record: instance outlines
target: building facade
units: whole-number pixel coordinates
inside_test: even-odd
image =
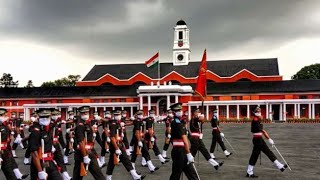
[[[172,103],[182,102],[184,110],[191,112],[193,108],[202,106],[200,98],[194,95],[193,91],[196,83],[199,69],[200,61],[191,61],[190,36],[188,27],[184,20],[179,20],[174,28],[173,52],[172,62],[160,63],[160,80],[157,69],[149,68],[143,63],[139,64],[127,64],[95,65],[81,81],[77,82],[76,87],[61,87],[45,88],[41,87],[29,88],[0,88],[0,105],[14,112],[22,113],[28,119],[31,112],[40,107],[52,107],[61,109],[64,118],[68,110],[84,105],[90,105],[92,113],[97,110],[101,114],[106,110],[125,109],[133,115],[137,109],[143,109],[146,114],[149,109],[154,109],[159,116],[163,114]],[[260,105],[264,118],[272,120],[283,120],[304,118],[311,119],[320,118],[320,80],[283,80],[279,73],[278,62],[277,58],[263,59],[221,60],[207,61],[207,96],[205,100],[203,109],[206,116],[210,118],[214,109],[218,109],[220,119],[238,120],[251,118],[254,107]]]

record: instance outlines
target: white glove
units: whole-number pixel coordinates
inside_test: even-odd
[[[98,121],[102,119],[100,116],[98,116],[94,118],[96,119],[94,120],[98,120]]]
[[[143,145],[142,141],[139,141],[138,144],[139,147],[143,147]]]
[[[200,133],[199,139],[203,139],[203,133]]]
[[[64,120],[61,121],[62,124],[66,124],[66,121]]]
[[[93,133],[93,137],[95,138],[96,137],[96,133]]]
[[[135,118],[134,117],[130,117],[130,120],[134,120]]]
[[[199,117],[200,120],[203,120],[205,116],[203,115],[205,114],[201,114]]]
[[[274,145],[275,144],[273,140],[270,138],[269,137],[268,142],[272,145]]]
[[[74,143],[74,139],[72,137],[70,140],[71,143]]]
[[[69,129],[66,129],[66,133],[68,133],[69,135],[71,128],[67,128]]]
[[[194,158],[191,153],[188,153],[187,155],[188,163],[194,163]]]
[[[54,146],[53,145],[51,151],[53,154],[56,150]]]
[[[89,155],[83,157],[83,162],[86,164],[90,164],[91,159],[87,156]]]
[[[14,135],[16,133],[13,131],[12,130],[11,135]]]
[[[122,121],[120,124],[121,127],[124,127],[125,125],[124,121],[123,123]]]
[[[124,133],[121,133],[121,137],[124,137]]]
[[[171,134],[168,134],[167,137],[169,139],[171,139]]]
[[[20,144],[22,140],[21,136],[19,135],[21,134],[17,135],[16,139],[15,139],[14,143]]]
[[[121,155],[122,153],[120,149],[118,149],[114,152],[118,155]]]
[[[224,133],[221,132],[220,135],[223,139],[224,136]]]
[[[92,127],[95,129],[98,127],[95,123]]]
[[[38,177],[40,180],[44,180],[47,179],[48,175],[45,171],[40,171],[42,172],[38,172]]]
[[[155,138],[153,137],[151,137],[151,142],[154,142],[155,140]]]
[[[111,141],[110,137],[107,137],[107,142],[110,143]]]
[[[25,128],[28,129],[29,129],[29,125],[26,125]]]
[[[0,165],[3,161],[3,160],[0,156]]]

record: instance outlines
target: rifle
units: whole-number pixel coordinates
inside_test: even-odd
[[[114,165],[118,165],[120,161],[119,157],[120,156],[115,153],[114,154]],[[118,146],[118,148],[120,148],[119,145],[119,137],[120,139],[119,134],[119,129],[117,129],[116,132],[116,136],[115,140],[116,138],[116,143]]]
[[[0,130],[0,159],[2,156],[2,148],[1,150],[2,144],[2,134]],[[1,169],[2,163],[0,160],[0,171]]]
[[[87,174],[88,168],[88,164],[84,165],[84,162],[81,162],[80,169],[80,176],[86,176]],[[85,130],[85,137],[84,142],[85,140],[85,147],[87,144],[87,133]]]
[[[153,141],[152,143],[151,139],[153,136],[154,135],[150,136],[150,139],[148,145],[149,143],[149,149],[153,149]],[[153,134],[153,123],[151,126],[152,132]]]

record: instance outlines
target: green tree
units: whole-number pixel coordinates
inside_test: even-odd
[[[3,75],[0,80],[0,87],[6,87],[10,88],[13,87],[17,87],[19,83],[17,82],[19,81],[13,81],[13,78],[10,73],[3,73]]]
[[[319,63],[315,63],[317,64],[314,64],[307,66],[304,67],[294,75],[290,78],[295,80],[300,79],[320,79],[320,65]]]
[[[44,82],[41,86],[42,87],[68,87],[75,86],[77,81],[82,77],[79,75],[69,75],[68,77],[64,77],[60,79],[53,81]]]
[[[29,80],[26,86],[24,87],[29,88],[35,87],[34,86],[32,80]]]

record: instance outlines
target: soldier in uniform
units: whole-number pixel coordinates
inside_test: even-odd
[[[197,180],[199,179],[193,165],[194,161],[194,158],[190,152],[189,144],[188,139],[185,133],[182,122],[180,120],[183,114],[182,109],[181,103],[176,103],[170,106],[170,108],[174,114],[174,118],[171,123],[171,141],[173,146],[171,154],[172,162],[172,172],[170,178],[170,180],[176,180],[180,179],[181,173],[184,172],[188,179],[191,180]]]
[[[208,162],[217,170],[218,170],[219,167],[223,165],[223,161],[219,163],[218,163],[212,158],[211,157],[202,140],[203,136],[202,129],[202,124],[203,124],[205,120],[204,116],[200,111],[198,107],[197,109],[195,109],[193,113],[193,117],[190,122],[190,137],[191,149],[190,149],[192,156],[193,154],[194,158],[199,150]]]
[[[120,124],[120,121],[122,124],[121,117],[121,113],[118,109],[113,113],[114,117],[113,119],[109,121],[110,137],[111,140],[110,145],[110,154],[109,161],[107,169],[107,180],[111,180],[112,178],[112,174],[115,166],[120,160],[128,172],[130,172],[131,175],[133,179],[138,180],[138,179],[142,179],[146,176],[143,176],[139,175],[133,167],[128,156],[127,155],[125,151],[125,146],[123,140],[123,136],[122,128]]]
[[[165,139],[163,148],[162,155],[165,159],[170,159],[168,158],[167,157],[167,151],[169,147],[171,139],[171,121],[172,121],[174,116],[172,111],[170,110],[168,110],[167,113],[167,117],[161,121],[164,121],[165,123],[166,128],[165,133]]]
[[[99,144],[102,149],[104,145],[102,142],[100,134],[98,128],[102,125],[101,120],[102,119],[98,114],[98,112],[94,112],[93,117],[94,115],[93,119],[90,120],[90,127],[92,128],[93,134],[93,141],[98,143]],[[101,168],[106,166],[106,164],[101,162],[98,154],[95,150],[95,148],[93,151],[97,160],[99,167]]]
[[[96,157],[94,153],[94,142],[93,133],[94,133],[91,127],[90,126],[89,106],[83,106],[78,108],[80,119],[77,120],[77,124],[75,130],[75,138],[74,149],[76,149],[74,154],[75,164],[73,172],[73,179],[77,180],[81,180],[85,175],[86,174],[82,172],[84,168],[89,170],[93,177],[97,180],[105,180],[105,177],[101,171],[98,164]]]
[[[38,126],[38,116],[36,112],[33,112],[31,115],[30,119],[30,123],[28,131],[29,131],[29,135],[33,129],[37,124]],[[25,153],[24,162],[25,165],[29,165],[31,164],[29,160],[29,159],[31,155],[31,154],[30,150],[29,145],[28,146]],[[27,141],[28,141],[29,137],[30,136],[26,137],[22,140]]]
[[[279,170],[283,172],[287,167],[287,165],[279,162],[274,154],[269,148],[265,142],[263,138],[263,136],[267,139],[270,144],[271,145],[275,145],[274,141],[270,138],[269,134],[263,128],[263,123],[262,125],[260,121],[261,119],[261,110],[259,106],[254,110],[254,117],[251,123],[251,131],[253,134],[253,139],[252,141],[254,146],[253,147],[252,153],[250,158],[249,163],[247,170],[247,174],[246,177],[252,178],[256,178],[259,176],[256,176],[253,172],[254,165],[256,164],[258,158],[261,151],[265,154],[266,154],[269,159],[273,162],[274,166],[278,168]]]
[[[146,131],[144,137],[145,142],[148,147],[148,149],[152,149],[162,164],[169,162],[169,160],[164,158],[161,154],[156,142],[157,139],[154,131],[155,117],[155,111],[153,110],[149,110],[149,117],[148,117],[145,119],[146,123]],[[146,160],[142,157],[142,166],[147,166],[147,164]]]
[[[38,180],[36,179],[44,180],[48,178],[52,180],[63,180],[62,175],[58,172],[56,164],[54,163],[53,152],[53,139],[52,134],[50,130],[51,109],[40,109],[36,112],[39,116],[39,124],[35,124],[30,134],[29,139],[29,146],[32,157],[30,169],[31,175],[31,180]]]
[[[125,146],[126,150],[126,153],[129,157],[131,154],[132,149],[130,149],[128,139],[127,137],[126,126],[130,125],[132,123],[127,123],[127,111],[125,110],[124,109],[121,113],[121,121],[122,123],[120,124],[122,128],[123,136],[123,142]]]
[[[27,142],[22,140],[24,137],[24,125],[22,124],[23,120],[23,114],[21,117],[17,118],[15,112],[12,112],[11,117],[11,122],[12,126],[11,126],[13,130],[14,134],[14,142],[12,146],[12,153],[14,158],[18,157],[16,155],[15,149],[16,150],[18,146],[19,144],[23,149],[27,148]]]
[[[108,123],[111,119],[111,115],[110,111],[105,111],[104,113],[104,117],[105,121],[102,121],[103,132],[101,136],[103,145],[101,149],[101,153],[100,160],[101,164],[106,164],[105,161],[105,155],[110,152],[109,149],[109,144],[111,141],[110,142],[109,131]]]
[[[143,112],[142,110],[138,110],[137,114],[136,112],[137,117],[135,121],[134,119],[133,138],[134,150],[131,156],[131,161],[134,168],[135,168],[135,162],[137,157],[140,153],[141,152],[147,163],[147,165],[151,173],[152,173],[159,169],[159,168],[154,166],[152,162],[148,151],[148,147],[145,142],[144,139],[144,131]]]
[[[70,154],[71,154],[75,151],[73,149],[74,137],[74,130],[75,126],[74,117],[74,112],[72,111],[68,111],[68,119],[67,119],[65,124],[66,132],[65,136],[66,142],[66,149],[64,153],[64,164],[66,165],[70,165],[68,158]]]
[[[223,151],[226,157],[230,157],[228,156],[232,155],[232,152],[229,152],[226,148],[222,139],[224,137],[224,133],[221,132],[221,128],[219,126],[219,122],[218,117],[217,110],[214,110],[213,113],[212,120],[211,118],[212,134],[212,141],[210,149],[210,153],[211,157],[215,159],[214,153],[217,141]]]
[[[53,142],[54,152],[53,150],[54,155],[54,159],[57,164],[59,171],[62,173],[63,177],[64,180],[70,180],[71,178],[67,171],[67,168],[65,163],[64,162],[63,155],[61,147],[64,147],[59,143],[62,142],[64,143],[64,140],[60,141],[60,134],[62,137],[62,133],[61,124],[65,122],[63,122],[61,121],[61,117],[58,116],[62,114],[61,113],[58,109],[51,109],[51,118],[50,131],[52,132],[53,138]]]

